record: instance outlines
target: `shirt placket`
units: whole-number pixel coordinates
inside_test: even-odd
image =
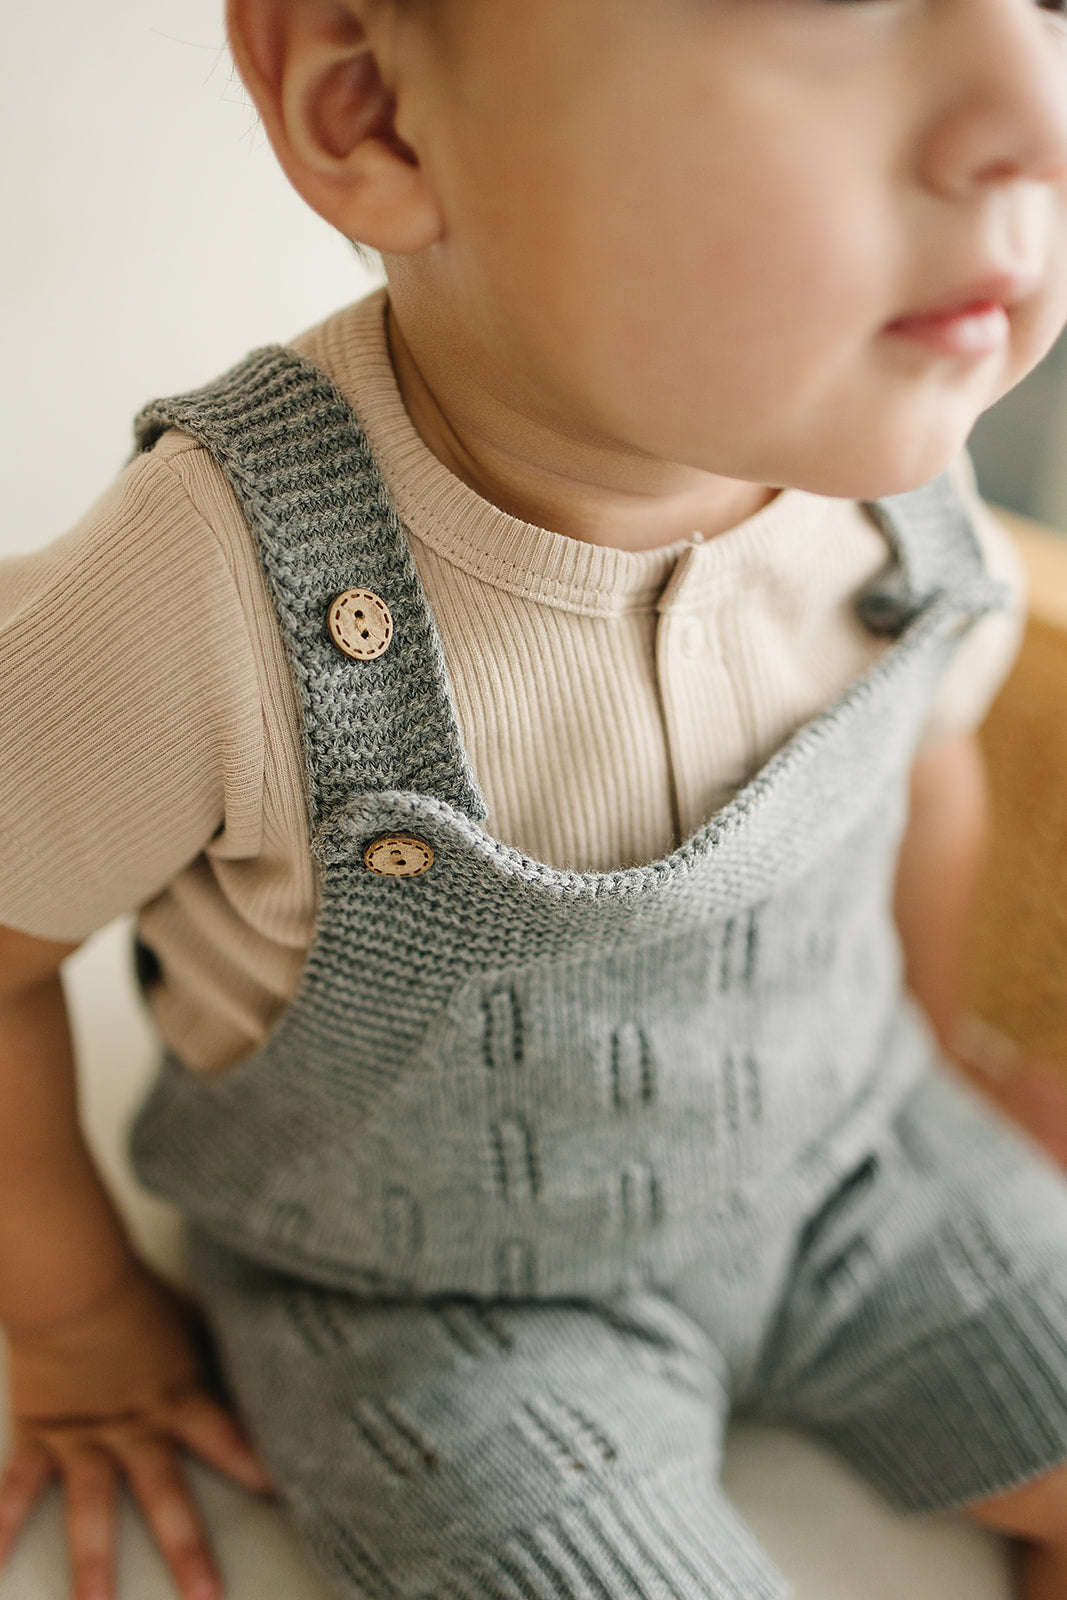
[[[747,775],[748,735],[743,708],[727,664],[728,648],[724,648],[724,635],[736,632],[731,612],[738,603],[737,585],[725,574],[719,583],[710,568],[715,554],[709,544],[694,543],[681,555],[657,605],[656,669],[672,778],[676,826],[680,840],[689,836],[736,791]]]

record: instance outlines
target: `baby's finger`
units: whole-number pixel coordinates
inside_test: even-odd
[[[34,1505],[53,1475],[56,1468],[48,1451],[39,1441],[31,1440],[18,1447],[8,1464],[0,1481],[0,1569],[5,1564],[20,1531]]]
[[[74,1600],[113,1600],[117,1489],[114,1465],[105,1452],[94,1445],[74,1445],[63,1448],[60,1457],[67,1511],[66,1518],[72,1572]]]
[[[170,1443],[155,1439],[140,1437],[113,1444],[127,1474],[131,1488],[141,1507],[183,1600],[220,1600],[222,1585],[191,1492]]]
[[[222,1407],[202,1392],[192,1392],[173,1403],[168,1416],[171,1431],[192,1452],[198,1455],[218,1470],[254,1492],[273,1492],[274,1486],[266,1468],[232,1416]]]

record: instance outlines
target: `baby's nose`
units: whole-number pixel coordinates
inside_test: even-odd
[[[925,153],[927,179],[943,192],[962,198],[994,185],[1023,180],[1048,184],[1067,183],[1067,20],[1057,12],[1011,0],[950,0],[935,19],[931,8],[930,31],[938,58],[938,73],[945,109],[932,129]]]

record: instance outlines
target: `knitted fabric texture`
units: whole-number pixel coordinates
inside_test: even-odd
[[[714,1482],[728,1406],[740,1399],[817,1426],[902,1504],[973,1496],[1067,1455],[1065,1311],[1067,1189],[931,1074],[937,1049],[903,987],[891,898],[913,751],[940,676],[970,622],[998,602],[964,510],[946,481],[874,506],[895,558],[857,604],[864,622],[894,641],[872,669],[792,739],[678,851],[646,866],[602,875],[558,871],[495,842],[456,725],[440,644],[397,518],[352,411],[319,371],[293,352],[271,347],[200,393],[150,406],[139,421],[140,447],[178,425],[216,454],[241,500],[267,576],[302,706],[312,851],[322,872],[319,924],[298,991],[264,1044],[222,1077],[194,1076],[170,1055],[133,1132],[137,1168],[193,1220],[194,1264],[234,1381],[278,1477],[327,1570],[350,1596],[509,1600],[759,1600],[786,1587]],[[954,1349],[981,1356],[983,1319],[964,1328],[976,1294],[941,1208],[967,1215],[968,1261],[994,1225],[977,1217],[994,1172],[999,1202],[1016,1193],[1022,1265],[978,1275],[1033,1396],[1014,1419],[969,1424],[972,1401],[948,1381]],[[349,587],[372,591],[390,608],[395,633],[384,655],[358,662],[338,652],[324,623],[331,601]],[[901,1296],[937,1381],[911,1389],[907,1362],[875,1381]],[[393,878],[367,869],[366,847],[401,835],[433,850],[429,871]],[[942,1128],[943,1183],[922,1156],[924,1116]],[[949,1464],[916,1413],[940,1420],[942,1439],[975,1435]],[[1006,1238],[984,1260],[1009,1260]]]
[[[900,1002],[899,952],[888,909],[911,751],[927,705],[962,626],[994,601],[966,515],[943,481],[908,502],[907,526],[889,502],[877,509],[899,561],[862,603],[872,625],[904,636],[840,702],[800,731],[734,800],[670,858],[625,872],[581,875],[550,869],[494,842],[477,826],[484,810],[456,729],[440,646],[398,520],[351,411],[314,366],[282,350],[266,350],[198,397],[151,406],[139,425],[142,446],[176,423],[214,450],[233,481],[260,546],[302,701],[313,849],[323,875],[320,923],[298,992],[265,1045],[219,1080],[197,1084],[173,1061],[137,1130],[140,1170],[206,1225],[267,1260],[301,1270],[307,1251],[341,1283],[429,1292],[556,1294],[607,1290],[658,1259],[684,1260],[696,1219],[718,1214],[736,1189],[784,1171],[856,1097],[893,1082],[893,1061],[919,1066],[927,1050]],[[396,627],[390,650],[370,663],[341,656],[323,627],[328,604],[346,587],[368,588],[386,600]],[[363,864],[368,841],[401,833],[429,842],[436,862],[424,877],[382,879]]]

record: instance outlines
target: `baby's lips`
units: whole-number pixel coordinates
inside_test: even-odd
[[[887,332],[925,346],[941,354],[965,358],[973,358],[993,354],[1007,346],[1011,336],[1011,323],[1006,306],[994,301],[984,301],[963,306],[957,309],[895,319],[885,327]]]
[[[1046,278],[1045,270],[1031,265],[1010,268],[992,269],[976,275],[959,286],[931,296],[913,309],[907,310],[886,324],[886,332],[903,331],[911,327],[953,320],[997,307],[1005,312],[1036,292]]]

